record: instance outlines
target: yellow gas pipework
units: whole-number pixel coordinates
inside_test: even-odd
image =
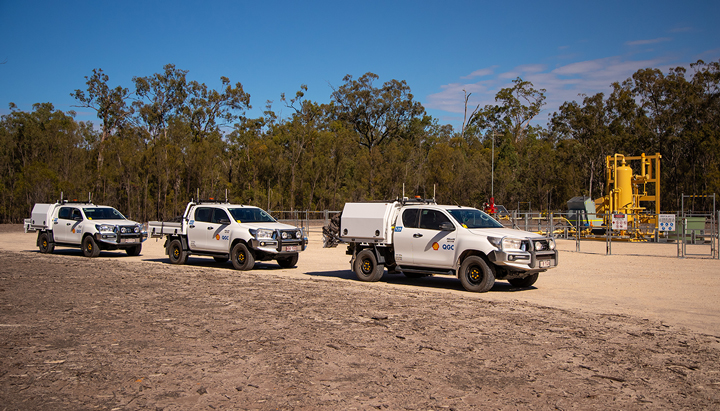
[[[657,230],[657,218],[642,214],[645,209],[639,203],[651,201],[655,202],[655,215],[660,213],[660,163],[661,155],[657,153],[651,156],[647,156],[643,152],[640,156],[625,156],[621,154],[606,157],[606,170],[607,194],[604,198],[595,200],[599,213],[605,214],[605,224],[610,225],[612,213],[621,213],[628,216],[628,229],[633,231],[640,235],[640,224],[653,224]],[[640,160],[640,174],[634,175],[629,163]],[[648,193],[648,183],[654,188],[654,193]]]

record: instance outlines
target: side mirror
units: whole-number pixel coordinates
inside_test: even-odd
[[[80,216],[75,216],[74,219],[76,221],[83,221],[83,218]]]
[[[455,226],[451,223],[449,222],[445,222],[440,225],[440,229],[443,231],[453,231],[455,230]]]
[[[228,219],[220,219],[219,222],[219,224],[224,225],[228,225],[232,222]]]

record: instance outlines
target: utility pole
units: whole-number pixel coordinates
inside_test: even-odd
[[[492,140],[491,161],[491,197],[493,200],[493,204],[494,202],[494,143],[496,135],[496,131],[494,129],[492,132]]]

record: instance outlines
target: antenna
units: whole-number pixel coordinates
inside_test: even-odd
[[[436,184],[433,184],[433,199],[435,202],[436,198]]]

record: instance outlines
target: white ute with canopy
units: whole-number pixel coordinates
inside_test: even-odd
[[[37,244],[41,253],[52,253],[57,246],[82,248],[83,254],[88,257],[98,257],[101,250],[125,250],[128,255],[135,256],[140,255],[142,248],[142,242],[147,239],[147,234],[140,223],[129,220],[121,213],[113,207],[96,205],[91,202],[61,200],[53,204],[35,204],[31,213],[31,218],[24,220],[24,232],[38,232]]]
[[[389,272],[398,272],[410,277],[417,277],[436,274],[457,275],[466,291],[484,292],[491,289],[496,279],[505,280],[518,287],[530,287],[535,283],[540,273],[557,266],[558,255],[553,238],[529,232],[504,227],[497,221],[485,213],[474,208],[436,204],[434,200],[414,199],[382,202],[346,203],[341,215],[323,229],[325,247],[334,247],[341,243],[347,244],[347,254],[352,255],[351,268],[362,281],[379,281],[387,267]]]

